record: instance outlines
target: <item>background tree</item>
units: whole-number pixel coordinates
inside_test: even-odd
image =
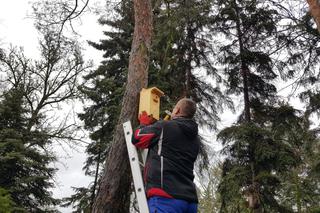
[[[150,69],[150,84],[160,87],[166,94],[169,98],[169,104],[166,99],[162,102],[164,107],[171,109],[176,102],[182,97],[191,97],[197,104],[198,108],[196,119],[199,124],[210,129],[215,129],[216,125],[219,120],[218,113],[224,106],[232,108],[232,103],[223,93],[218,83],[223,80],[217,71],[211,58],[215,53],[211,43],[211,35],[206,31],[211,25],[213,18],[211,14],[212,2],[207,0],[195,1],[162,1],[155,10],[155,36],[153,45],[152,58],[152,66]]]
[[[47,152],[38,150],[33,144],[37,144],[41,147],[48,143],[48,139],[43,131],[35,130],[29,130],[26,115],[27,111],[24,107],[23,98],[23,90],[14,88],[6,93],[0,104],[0,115],[1,119],[0,132],[1,171],[0,186],[8,191],[14,203],[14,212],[31,212],[29,211],[45,212],[49,210],[44,207],[57,204],[57,200],[53,199],[51,193],[47,190],[54,185],[51,180],[55,170],[49,165],[54,159],[53,155]]]
[[[69,197],[63,198],[61,206],[64,207],[72,206],[75,210],[72,212],[77,213],[83,212],[84,213],[89,213],[91,212],[92,204],[92,194],[93,187],[89,187],[91,186],[87,187],[72,187],[72,188],[75,193],[76,194],[73,194]]]
[[[318,187],[314,183],[319,177],[313,175],[318,161],[316,156],[319,149],[316,144],[318,143],[317,128],[314,127],[317,125],[317,117],[319,106],[317,99],[319,92],[319,83],[318,78],[319,72],[318,68],[319,60],[319,51],[316,50],[319,43],[319,31],[315,28],[314,20],[308,10],[308,8],[304,3],[299,1],[293,2],[289,1],[281,4],[276,4],[282,16],[286,21],[287,25],[283,26],[282,30],[287,29],[286,36],[282,36],[282,42],[286,45],[285,54],[289,56],[285,63],[289,66],[294,67],[291,71],[291,77],[295,80],[288,86],[292,86],[290,96],[298,95],[304,106],[305,132],[309,129],[309,137],[305,135],[303,145],[295,147],[295,152],[299,154],[303,160],[299,166],[291,171],[287,176],[283,177],[283,180],[289,180],[284,182],[284,187],[283,200],[291,203],[286,205],[289,207],[295,206],[299,212],[311,211],[319,206],[319,203],[315,203],[313,198],[317,199],[317,195]],[[290,181],[295,184],[289,184]],[[289,193],[290,190],[295,193]]]
[[[84,112],[79,115],[80,119],[84,121],[85,127],[90,133],[90,138],[92,141],[87,147],[86,152],[88,156],[83,169],[86,175],[93,176],[93,181],[86,189],[82,188],[75,188],[78,192],[67,201],[69,205],[82,202],[82,205],[78,205],[76,211],[82,211],[85,202],[87,207],[92,206],[100,178],[102,170],[114,133],[117,121],[119,117],[121,101],[123,96],[128,69],[129,57],[130,48],[131,48],[134,25],[133,2],[124,0],[114,7],[115,16],[114,20],[110,17],[102,17],[98,20],[101,25],[105,25],[112,28],[112,30],[103,32],[108,37],[98,43],[92,42],[88,43],[95,48],[104,52],[103,57],[105,58],[97,69],[92,71],[84,77],[85,82],[81,85],[80,90],[84,96],[84,99],[88,99],[93,103],[84,108]]]
[[[64,118],[61,122],[57,122],[55,116],[51,117],[47,112],[67,101],[77,97],[77,83],[79,74],[87,68],[82,59],[79,47],[76,42],[63,36],[55,26],[44,26],[38,21],[36,26],[41,35],[40,42],[40,59],[32,60],[26,57],[21,49],[12,48],[8,51],[3,51],[0,58],[0,68],[4,76],[4,89],[1,93],[1,122],[0,135],[1,169],[0,186],[8,191],[14,203],[14,212],[56,212],[54,205],[58,205],[58,200],[53,198],[50,189],[54,186],[53,177],[56,169],[51,166],[56,159],[51,149],[54,142],[68,141],[74,138],[74,125],[67,122],[68,117]],[[34,15],[39,15],[36,10]]]
[[[223,2],[217,1],[217,9],[216,29],[228,40],[221,47],[220,63],[225,64],[228,79],[226,84],[229,94],[243,95],[244,105],[244,110],[237,123],[219,133],[219,137],[223,142],[224,147],[223,153],[227,156],[223,166],[222,179],[220,186],[220,191],[222,198],[221,212],[231,212],[248,211],[246,204],[253,211],[286,212],[293,212],[292,206],[286,205],[277,199],[281,194],[278,190],[281,185],[285,183],[285,174],[292,171],[299,166],[303,157],[297,153],[297,147],[301,148],[301,142],[312,138],[313,144],[317,139],[309,128],[308,122],[304,122],[304,114],[281,102],[276,91],[275,79],[288,80],[299,74],[303,73],[303,78],[294,81],[301,83],[312,76],[313,66],[317,60],[313,51],[314,44],[310,45],[303,38],[307,31],[311,32],[316,37],[313,30],[309,28],[309,20],[306,16],[304,22],[294,18],[295,13],[290,13],[282,3],[274,5],[275,1],[271,1],[273,8],[261,1],[235,1]],[[285,51],[288,57],[282,57],[279,61],[279,53]],[[291,132],[292,128],[306,138],[302,138]],[[282,25],[284,19],[289,19],[288,25]],[[290,67],[299,64],[303,66],[297,66],[295,70]],[[306,55],[308,60],[304,61],[302,55]],[[243,198],[247,198],[248,204]]]
[[[213,156],[213,158],[211,158],[211,163],[206,170],[201,173],[203,174],[197,174],[197,176],[199,180],[197,185],[198,187],[198,194],[199,200],[198,211],[201,213],[213,213],[219,212],[220,207],[221,203],[220,200],[220,196],[218,192],[218,186],[220,182],[221,172],[221,161],[220,163],[216,156]]]
[[[259,121],[254,117],[252,113],[258,113],[262,106],[272,106],[276,101],[276,87],[271,82],[277,78],[272,62],[270,44],[269,42],[277,42],[276,32],[277,21],[279,20],[277,11],[266,6],[263,2],[255,1],[240,1],[233,0],[229,1],[216,1],[217,13],[215,27],[221,36],[224,36],[229,41],[224,43],[220,46],[220,54],[218,57],[219,62],[226,67],[224,71],[227,77],[226,86],[228,94],[243,95],[244,110],[239,119],[238,124],[225,129],[219,133],[219,138],[223,141],[224,148],[223,153],[227,156],[223,166],[222,177],[220,188],[222,199],[221,212],[228,212],[247,211],[243,197],[247,197],[249,210],[257,211],[261,211],[261,203],[265,209],[267,205],[273,205],[264,196],[274,194],[274,188],[275,181],[269,181],[273,178],[271,172],[277,170],[277,165],[268,163],[276,160],[273,155],[267,156],[261,155],[261,153],[267,153],[267,149],[276,149],[283,145],[278,141],[273,141],[264,125],[258,125]],[[287,148],[283,147],[283,151],[277,154],[284,154],[280,157],[288,158],[292,152]],[[288,161],[288,165],[281,166],[289,166],[291,161]]]

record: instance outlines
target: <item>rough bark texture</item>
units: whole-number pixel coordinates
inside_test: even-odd
[[[309,3],[310,12],[315,21],[316,22],[319,33],[320,33],[320,4],[319,0],[307,0],[308,5]]]
[[[135,24],[134,33],[129,62],[127,82],[122,104],[122,108],[120,116],[114,135],[112,144],[106,162],[105,169],[97,196],[93,208],[92,212],[97,213],[124,213],[129,211],[129,205],[131,178],[131,174],[129,165],[122,124],[126,121],[131,120],[135,125],[137,118],[139,98],[139,93],[142,88],[147,86],[148,76],[149,54],[151,46],[151,39],[153,30],[152,25],[152,10],[150,0],[134,0]]]

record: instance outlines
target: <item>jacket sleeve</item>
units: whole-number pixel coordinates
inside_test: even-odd
[[[151,125],[145,126],[141,126],[134,130],[132,137],[132,144],[139,148],[145,149],[154,146],[158,142],[163,128],[162,121],[159,121]]]

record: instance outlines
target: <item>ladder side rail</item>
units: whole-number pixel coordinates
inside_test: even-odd
[[[144,188],[143,180],[140,168],[138,154],[136,147],[131,143],[132,131],[131,121],[126,121],[123,125],[124,132],[129,158],[130,165],[132,173],[133,180],[135,188],[135,191],[138,203],[140,213],[149,213],[148,205],[147,204],[147,200]]]

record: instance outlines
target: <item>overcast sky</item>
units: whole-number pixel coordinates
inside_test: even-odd
[[[33,25],[33,20],[27,15],[30,15],[32,11],[31,6],[34,1],[22,0],[7,0],[5,1],[1,1],[0,10],[0,47],[4,49],[10,45],[23,47],[26,55],[31,58],[35,59],[39,56],[38,45],[38,35]],[[77,150],[71,148],[67,146],[55,146],[55,151],[59,157],[59,161],[55,163],[59,170],[56,175],[55,182],[57,187],[53,189],[53,193],[56,198],[61,198],[72,194],[71,186],[87,186],[91,179],[85,176],[81,169],[85,160],[84,147],[78,147]],[[82,46],[84,49],[84,58],[87,60],[93,60],[96,67],[102,59],[102,53],[87,45],[86,40],[97,41],[103,37],[103,27],[97,23],[99,16],[92,13],[86,13],[81,17],[81,21],[76,21],[74,24],[75,30],[82,36],[78,38],[83,42]],[[93,0],[95,1],[90,1],[91,7],[96,5],[98,2],[102,6],[104,6],[104,0]],[[60,208],[61,211],[67,213],[71,212],[71,210],[67,208],[64,209]],[[82,106],[78,106],[77,110],[81,110]]]

